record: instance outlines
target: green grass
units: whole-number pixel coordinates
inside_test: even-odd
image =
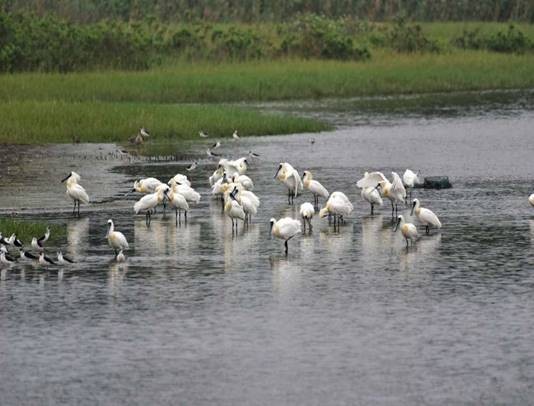
[[[476,90],[516,88],[526,88],[534,86],[534,54],[517,55],[501,54],[479,51],[458,51],[440,55],[428,54],[402,55],[376,50],[373,59],[368,62],[307,61],[299,60],[214,65],[206,62],[194,64],[181,63],[144,72],[111,72],[60,74],[41,74],[37,73],[6,75],[0,76],[0,99],[4,101],[38,100],[89,101],[163,103],[186,103],[190,102],[211,103],[249,101],[303,99],[438,92],[460,90]]]
[[[0,121],[0,143],[66,143],[75,141],[84,142],[124,142],[142,126],[148,127],[154,136],[154,140],[165,138],[184,139],[198,138],[198,131],[203,130],[213,135],[228,136],[237,128],[244,135],[263,135],[321,131],[330,128],[325,124],[305,118],[260,113],[256,111],[230,106],[206,105],[183,105],[93,102],[31,101],[0,102],[0,117],[7,118]]]
[[[45,232],[48,224],[40,222],[36,222],[27,220],[21,220],[9,218],[0,218],[0,231],[4,237],[8,238],[13,232],[27,247],[31,242],[32,237],[41,237]],[[65,228],[57,225],[49,225],[51,231],[51,235],[50,239],[53,240],[64,236],[66,232]]]

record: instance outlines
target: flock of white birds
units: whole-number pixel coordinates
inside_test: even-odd
[[[354,208],[347,195],[340,191],[329,192],[327,188],[314,178],[310,170],[303,171],[302,179],[299,173],[290,163],[281,162],[276,172],[275,179],[286,187],[289,206],[294,204],[294,199],[303,192],[309,192],[313,197],[313,201],[302,203],[299,212],[300,218],[283,217],[279,219],[271,218],[270,223],[272,236],[284,241],[285,254],[288,255],[288,242],[300,233],[312,230],[312,218],[318,213],[319,219],[328,218],[328,222],[335,228],[341,226]],[[224,214],[228,217],[232,224],[232,232],[237,232],[239,221],[246,227],[257,213],[260,206],[260,199],[254,192],[254,181],[246,175],[250,159],[255,159],[260,155],[250,152],[247,156],[232,160],[223,158],[219,159],[215,170],[208,180],[211,187],[211,195],[221,201]],[[130,193],[139,193],[143,195],[133,206],[134,214],[145,214],[147,228],[158,206],[163,205],[163,211],[168,207],[174,209],[177,224],[187,220],[187,214],[191,207],[199,203],[201,196],[192,186],[188,176],[178,173],[166,183],[152,177],[136,180]],[[402,178],[396,172],[392,172],[392,181],[388,180],[381,171],[366,173],[355,185],[361,189],[361,197],[370,204],[372,216],[376,206],[383,206],[383,198],[390,199],[392,219],[396,220],[394,230],[399,230],[406,241],[406,246],[415,244],[419,236],[416,226],[398,213],[399,205],[407,204],[407,190],[411,191],[418,182],[418,175],[407,168]],[[19,259],[36,261],[45,266],[74,262],[58,251],[56,261],[45,255],[44,246],[50,235],[50,230],[42,238],[33,238],[32,247],[39,252],[39,257],[24,250],[22,242],[14,235],[6,239],[0,234],[0,263],[10,265],[18,260],[9,254],[8,247],[13,246],[19,248]],[[66,186],[66,193],[74,203],[73,214],[80,214],[80,205],[89,203],[90,199],[84,187],[80,185],[81,177],[77,172],[71,172],[63,181]],[[125,251],[129,249],[129,244],[124,234],[116,230],[113,220],[108,219],[107,243],[114,250],[116,262],[126,262]],[[425,229],[427,235],[431,228],[440,229],[442,225],[438,217],[430,209],[422,207],[418,199],[413,199],[411,213]],[[212,158],[218,155],[212,151],[220,146],[220,142],[216,142],[206,153]],[[188,172],[193,170],[198,166],[196,162],[187,168]],[[528,199],[534,207],[534,194]],[[319,209],[319,200],[324,199],[324,205]],[[235,131],[233,135],[234,140],[240,139]]]

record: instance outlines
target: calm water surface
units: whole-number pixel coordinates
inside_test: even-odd
[[[184,169],[194,156],[202,157],[206,144],[182,146],[183,160],[176,162],[143,162],[106,158],[116,147],[108,145],[86,146],[29,147],[3,153],[4,170],[0,179],[0,206],[4,212],[66,225],[67,236],[57,243],[79,262],[61,272],[33,267],[3,269],[0,284],[0,396],[2,405],[29,404],[140,404],[312,404],[529,404],[534,396],[534,211],[525,200],[534,189],[532,159],[534,112],[519,108],[463,115],[397,116],[324,134],[255,138],[226,143],[221,152],[235,158],[252,149],[262,155],[249,169],[263,206],[249,229],[232,236],[230,221],[222,215],[220,205],[210,198],[207,177],[213,170],[213,162],[203,161],[190,178],[203,197],[201,203],[191,210],[188,224],[175,227],[173,215],[157,214],[148,230],[142,216],[134,217],[131,210],[135,196],[124,196],[135,178],[154,175],[165,180]],[[393,233],[387,204],[373,218],[354,185],[365,170],[402,171],[408,167],[428,175],[448,175],[455,188],[441,191],[417,190],[416,196],[442,218],[443,231],[418,240],[417,246],[406,251],[401,235]],[[343,190],[355,204],[355,212],[338,233],[316,218],[313,232],[291,240],[289,258],[283,256],[283,243],[269,238],[269,217],[296,216],[296,208],[288,207],[284,188],[272,179],[279,161],[289,161],[301,171],[309,168],[330,191]],[[59,181],[72,169],[81,173],[87,190],[96,202],[77,219],[70,217],[70,204]],[[131,243],[128,262],[117,266],[105,240],[106,220],[112,217]],[[305,193],[297,202],[312,201]]]

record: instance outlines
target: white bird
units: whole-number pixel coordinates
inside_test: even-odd
[[[414,199],[412,205],[411,215],[415,214],[418,220],[421,224],[425,226],[426,234],[428,235],[430,231],[430,226],[437,229],[441,229],[442,225],[439,219],[434,212],[426,208],[420,207],[420,203],[418,199]]]
[[[22,241],[17,238],[16,235],[17,234],[12,234],[6,241],[8,245],[13,245],[19,248],[21,248],[23,245]]]
[[[389,182],[385,176],[380,172],[374,172],[368,173],[366,172],[363,178],[357,182],[357,186],[361,188],[372,187],[370,186],[376,187],[382,197],[386,197],[390,200],[392,207],[392,217],[394,217],[394,213],[398,211],[398,203],[400,202],[404,203],[406,198],[406,191],[400,177],[396,172],[392,172],[393,182]]]
[[[369,203],[370,203],[371,209],[371,215],[375,214],[374,213],[374,205],[382,206],[383,202],[379,192],[376,188],[371,186],[372,187],[367,187],[362,189],[361,191],[361,195],[363,199]]]
[[[232,138],[235,140],[241,139],[240,138],[238,134],[237,130],[234,130],[233,135],[232,133]]]
[[[284,240],[285,250],[286,257],[288,254],[288,241],[294,237],[301,232],[301,221],[297,220],[287,217],[277,220],[274,218],[270,218],[271,232],[272,236]]]
[[[260,155],[249,150],[248,155],[249,159],[250,157],[251,159],[260,157]]]
[[[121,263],[126,261],[126,258],[124,254],[122,249],[121,249],[116,256],[116,262],[117,262]]]
[[[294,204],[294,198],[298,196],[298,192],[303,189],[303,185],[298,171],[294,168],[287,162],[282,162],[284,163],[280,163],[277,171],[274,178],[283,183],[288,189],[288,204]]]
[[[415,225],[411,223],[407,223],[402,215],[398,215],[397,222],[394,231],[396,231],[400,228],[402,234],[406,241],[407,248],[409,245],[409,241],[411,241],[412,245],[416,242],[418,236],[417,229]]]
[[[69,264],[67,263],[73,264],[74,262],[73,260],[66,256],[65,257],[61,251],[58,251],[57,254],[57,260],[58,264],[62,265]]]
[[[315,213],[315,209],[313,205],[308,202],[306,202],[300,205],[300,216],[302,217],[303,223],[304,233],[306,230],[306,223],[308,223],[310,233],[312,231],[312,227],[311,220],[313,217]]]
[[[25,251],[22,249],[19,250],[20,257],[21,259],[30,260],[38,260],[38,257],[29,252]]]
[[[167,189],[168,191],[168,186],[164,185],[155,192],[144,196],[138,201],[134,205],[134,209],[135,215],[142,211],[144,211],[146,215],[146,225],[149,226],[151,221],[152,210],[158,205],[163,202],[164,198],[164,194]]]
[[[203,132],[204,131],[199,131],[199,136],[202,138],[208,138],[208,134]]]
[[[46,256],[44,252],[41,252],[39,256],[39,257],[38,261],[40,265],[45,266],[52,265],[56,265],[56,264],[52,259],[47,256]]]
[[[175,192],[174,193],[172,189],[165,192],[171,206],[175,209],[176,219],[176,225],[178,225],[179,219],[181,222],[181,211],[184,210],[184,218],[187,222],[187,213],[189,209],[189,206],[185,197],[181,193]]]
[[[232,182],[241,184],[245,190],[252,191],[253,191],[254,187],[254,184],[251,178],[246,175],[241,175],[235,174],[232,178]]]
[[[50,235],[50,231],[49,227],[47,227],[44,235],[42,236],[38,239],[35,237],[33,237],[31,243],[31,247],[35,249],[35,250],[42,251],[44,250],[44,243],[49,239]]]
[[[260,201],[258,197],[254,193],[250,191],[244,190],[242,186],[236,184],[233,188],[231,193],[235,197],[237,201],[242,207],[245,214],[245,222],[250,222],[253,215],[257,215],[257,210],[260,205]]]
[[[410,190],[410,199],[412,196],[412,191],[418,181],[418,173],[414,173],[412,170],[408,169],[407,168],[403,175],[403,183],[405,187],[405,188]]]
[[[224,212],[231,218],[232,224],[232,234],[234,230],[234,223],[235,227],[237,233],[238,222],[236,221],[240,218],[244,223],[246,216],[242,206],[238,202],[235,196],[235,192],[227,193],[225,197],[225,201]]]
[[[319,215],[322,219],[323,218],[329,215],[333,215],[334,219],[334,227],[339,224],[344,221],[344,217],[349,215],[353,210],[353,205],[345,194],[341,192],[337,191],[331,194],[325,206],[320,210]]]
[[[154,193],[157,187],[163,184],[161,181],[155,178],[151,177],[142,179],[134,181],[133,192],[138,192],[143,194],[147,194]]]
[[[188,186],[191,186],[191,183],[186,175],[184,175],[179,173],[169,180],[168,184],[171,185],[173,181],[180,184],[184,184]]]
[[[186,170],[190,172],[191,171],[195,170],[197,168],[198,164],[198,163],[199,162],[195,161],[187,167]]]
[[[224,174],[224,170],[222,166],[219,165],[218,167],[209,178],[209,179],[210,186],[212,186],[221,179],[222,179]]]
[[[221,142],[219,141],[215,142],[210,148],[210,150],[214,150],[220,147],[221,146]]]
[[[143,138],[147,138],[151,136],[150,135],[147,130],[143,127],[142,127],[139,132],[140,134]]]
[[[328,199],[329,195],[328,191],[322,184],[317,181],[313,179],[313,174],[309,171],[303,171],[303,184],[304,188],[308,189],[313,194],[314,198],[314,204],[316,208],[319,202],[319,196]]]
[[[78,217],[80,214],[80,203],[89,204],[89,197],[85,189],[77,183],[81,179],[80,175],[75,172],[71,172],[68,176],[63,179],[61,183],[66,182],[66,193],[74,202],[73,215],[76,211],[76,206],[78,206]]]
[[[200,194],[187,184],[181,184],[181,182],[176,182],[173,178],[169,183],[171,187],[171,191],[174,193],[179,193],[185,197],[188,202],[198,204],[201,198]]]
[[[109,218],[108,222],[108,230],[106,236],[109,245],[114,251],[116,256],[119,251],[129,249],[129,245],[126,238],[123,233],[119,232],[120,231],[115,231],[113,220]]]
[[[528,200],[530,204],[530,205],[534,207],[534,194],[531,194],[528,199]]]

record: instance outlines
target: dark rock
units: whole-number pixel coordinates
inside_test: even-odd
[[[428,189],[445,189],[452,188],[452,184],[450,182],[448,177],[446,176],[434,176],[430,177],[426,177],[424,178],[424,182],[421,184],[417,184],[416,187]]]

